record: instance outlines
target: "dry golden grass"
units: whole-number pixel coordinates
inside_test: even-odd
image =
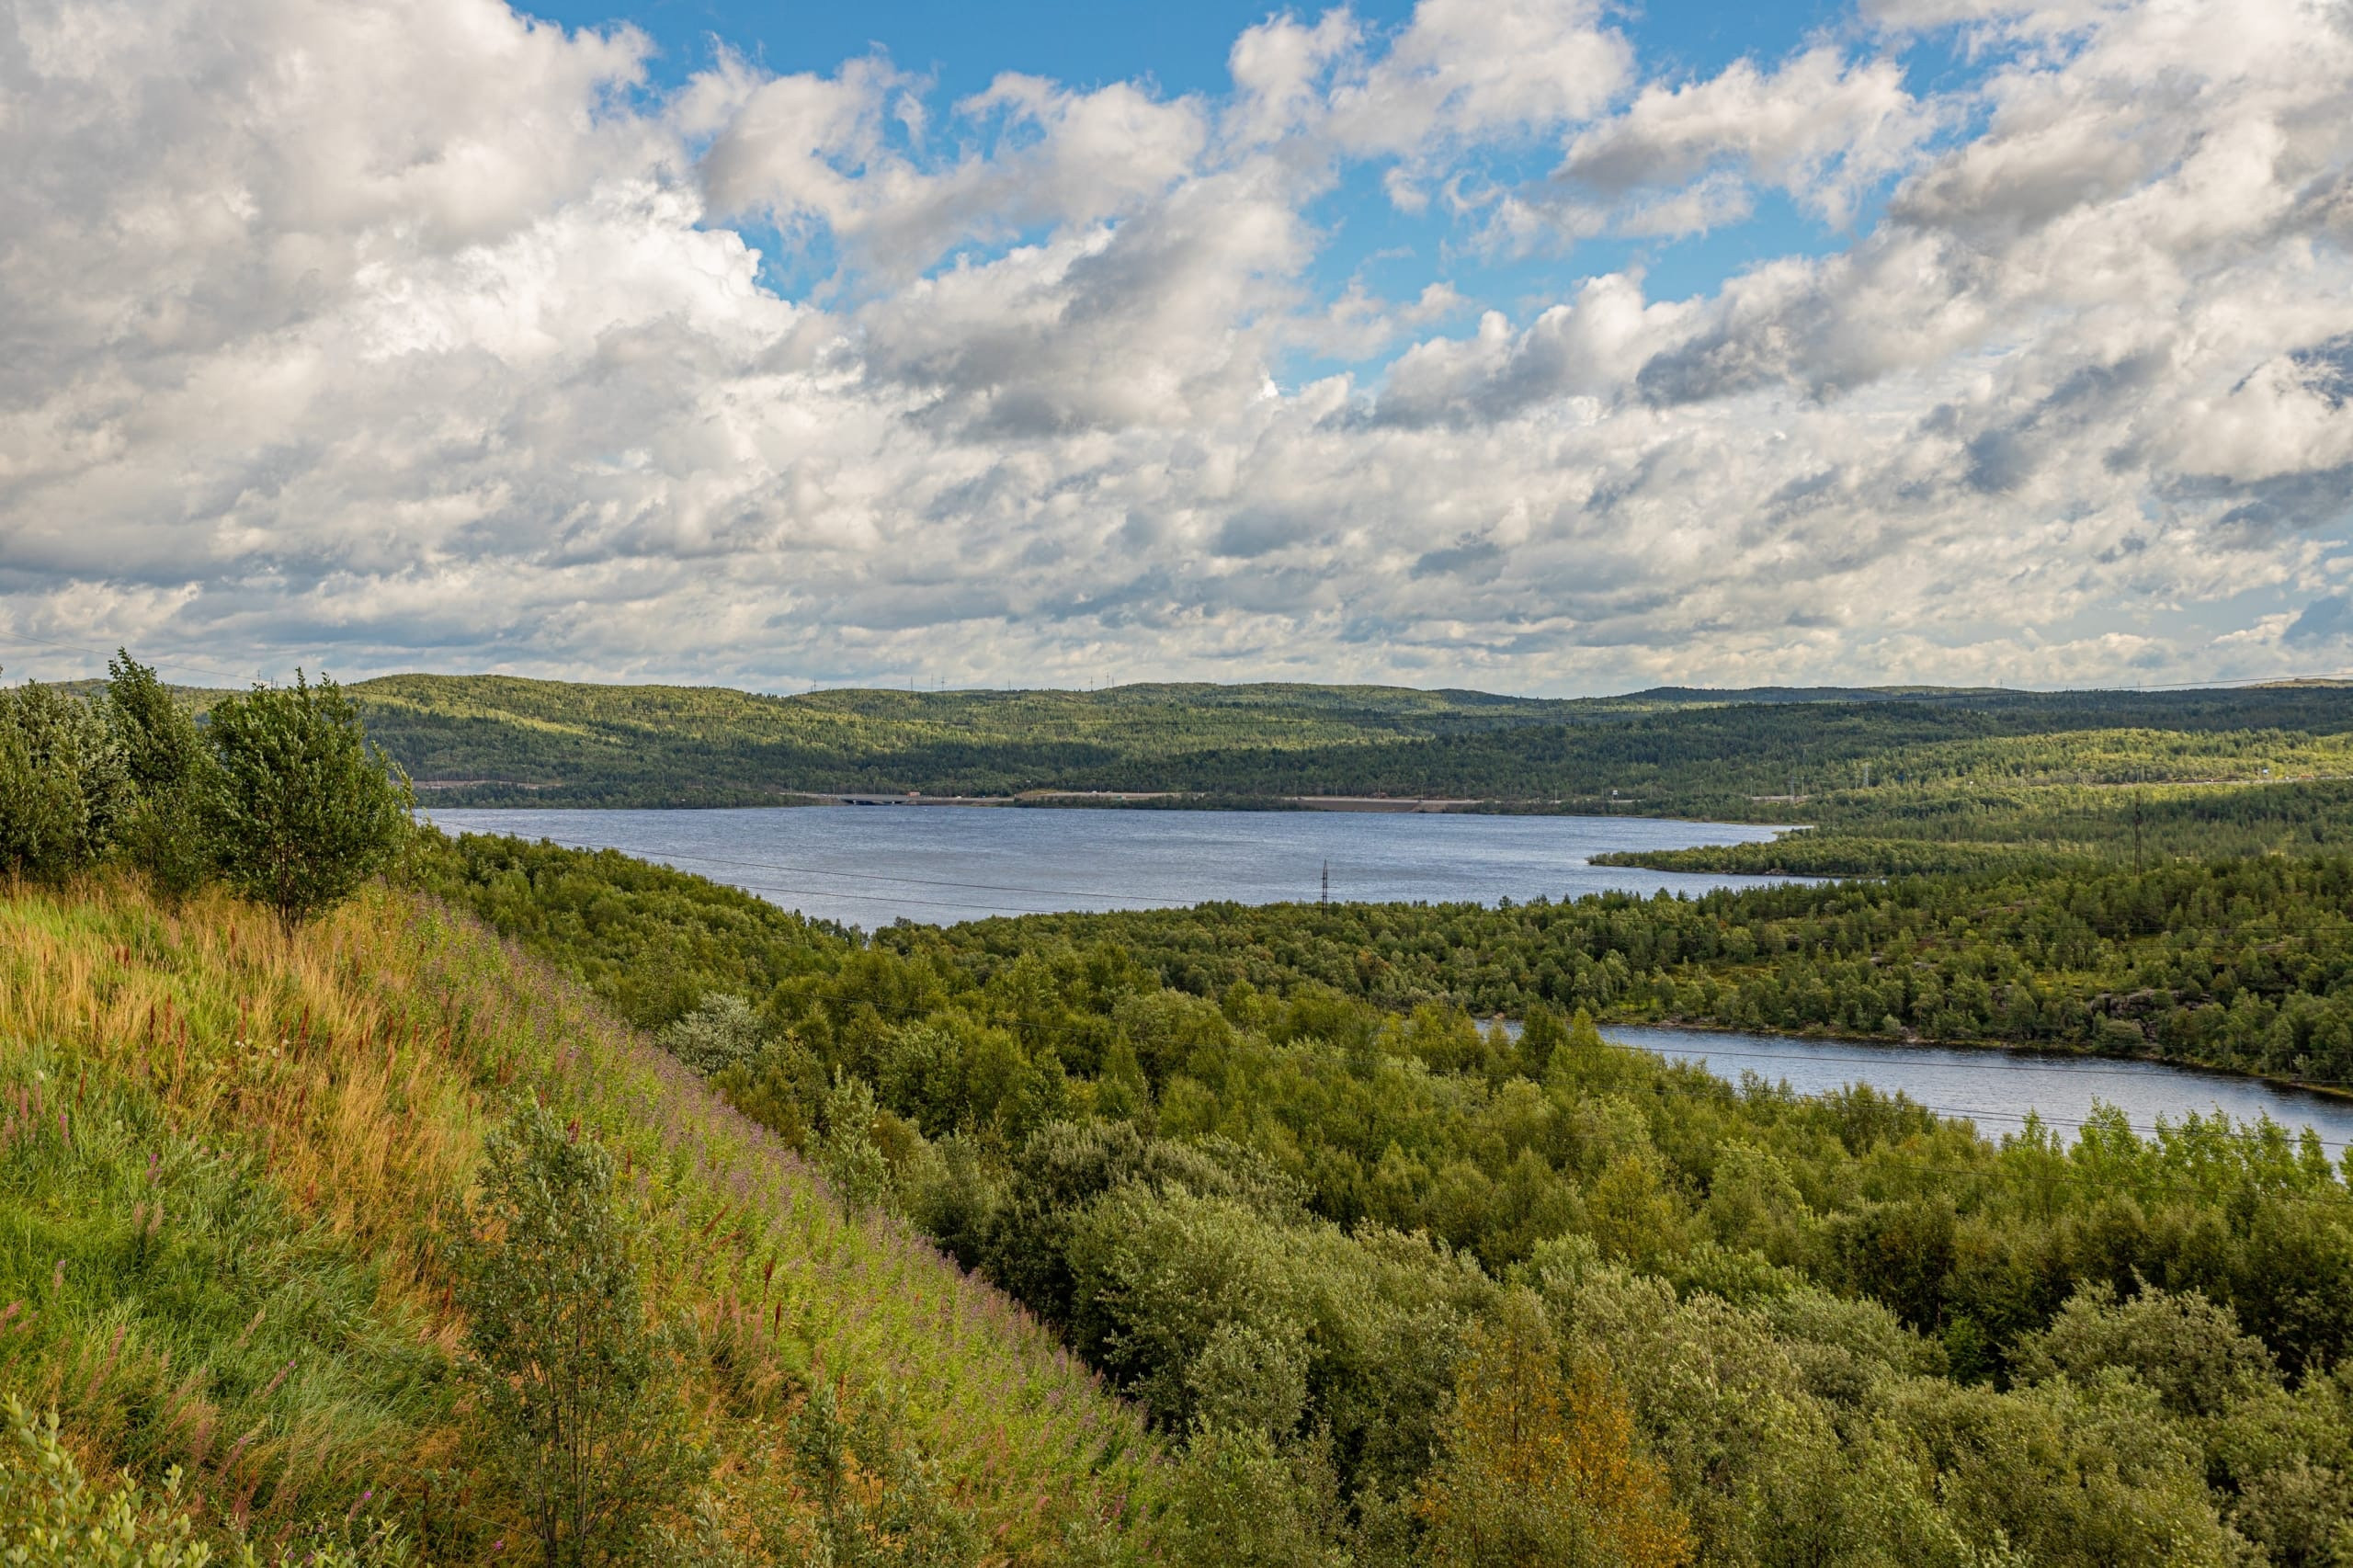
[[[694,1403],[702,1435],[722,1456],[715,1498],[723,1514],[776,1480],[784,1420],[808,1379],[825,1377],[856,1397],[891,1397],[1003,1562],[1050,1562],[1071,1532],[1135,1548],[1160,1491],[1161,1460],[1139,1421],[1022,1311],[886,1219],[849,1221],[797,1157],[600,1011],[580,989],[448,913],[381,888],[292,934],[258,908],[215,893],[169,908],[130,881],[98,879],[62,890],[0,885],[0,1383],[63,1408],[74,1439],[92,1461],[152,1470],[186,1465],[202,1507],[279,1534],[373,1491],[418,1521],[441,1562],[489,1553],[506,1512],[472,1481],[449,1362],[463,1340],[441,1260],[485,1131],[517,1095],[533,1094],[597,1131],[624,1165],[655,1308],[693,1326]]]

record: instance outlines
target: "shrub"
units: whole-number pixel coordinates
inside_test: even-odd
[[[2195,1291],[2175,1294],[2151,1287],[2120,1304],[2112,1288],[2101,1281],[2077,1290],[2047,1330],[2025,1336],[2013,1358],[2015,1374],[2023,1381],[2044,1381],[2063,1374],[2086,1383],[2106,1368],[2125,1369],[2156,1392],[2165,1409],[2177,1415],[2216,1415],[2279,1384],[2273,1357],[2260,1340],[2241,1333],[2235,1314]]]
[[[975,1560],[978,1544],[968,1521],[949,1505],[936,1470],[915,1447],[901,1438],[893,1407],[881,1397],[866,1400],[855,1421],[845,1417],[833,1389],[819,1381],[788,1426],[795,1479],[814,1514],[801,1528],[807,1538],[802,1561],[813,1568],[961,1568]]]
[[[879,1114],[872,1090],[864,1080],[836,1072],[835,1082],[824,1105],[825,1129],[819,1149],[819,1165],[847,1217],[891,1205],[894,1196],[892,1167],[872,1135]]]
[[[9,1429],[0,1449],[0,1562],[59,1568],[200,1568],[212,1558],[210,1548],[190,1539],[190,1523],[178,1507],[179,1471],[172,1471],[159,1500],[167,1522],[159,1529],[142,1527],[147,1499],[137,1485],[127,1483],[106,1491],[91,1484],[61,1440],[56,1413],[36,1419],[12,1393],[1,1407]]]
[[[211,1545],[195,1539],[180,1496],[180,1470],[171,1469],[160,1492],[152,1498],[134,1482],[102,1490],[90,1483],[62,1439],[56,1412],[37,1419],[12,1393],[0,1407],[7,1430],[0,1438],[0,1563],[35,1565],[39,1568],[202,1568],[217,1560]],[[237,1539],[224,1568],[398,1568],[411,1560],[404,1538],[370,1521],[357,1545],[320,1539],[263,1559],[248,1540]]]
[[[133,797],[122,749],[100,714],[89,703],[41,684],[33,683],[0,693],[0,866],[38,877],[60,877],[89,863],[108,848]]]
[[[226,877],[241,892],[272,907],[290,926],[342,898],[392,858],[406,835],[414,795],[404,774],[363,737],[358,709],[331,679],[310,685],[299,673],[292,687],[256,687],[250,694],[223,700],[210,711],[210,733],[221,767],[221,789],[212,812]]]
[[[219,767],[188,706],[174,696],[151,667],[141,665],[124,651],[109,663],[106,706],[135,799],[121,829],[121,846],[132,862],[149,873],[162,892],[176,897],[196,890],[215,870],[215,846],[206,825],[219,790]]]
[[[762,1032],[758,1015],[742,997],[719,993],[705,998],[694,1011],[664,1027],[657,1034],[657,1042],[683,1063],[706,1078],[732,1066],[751,1062],[762,1048]]]
[[[1444,1458],[1425,1480],[1420,1503],[1434,1562],[1468,1568],[1527,1568],[1609,1563],[1632,1568],[1675,1568],[1691,1555],[1688,1526],[1670,1498],[1665,1471],[1636,1448],[1631,1405],[1603,1368],[1585,1360],[1565,1379],[1540,1304],[1530,1292],[1514,1292],[1494,1323],[1475,1330],[1443,1434]]]
[[[1184,1568],[1343,1568],[1352,1560],[1345,1548],[1346,1517],[1326,1450],[1314,1443],[1285,1448],[1258,1429],[1225,1427],[1205,1421],[1196,1427],[1175,1483],[1170,1557]]]
[[[469,1371],[488,1431],[489,1459],[526,1509],[546,1568],[581,1568],[629,1559],[692,1477],[699,1460],[682,1437],[667,1381],[669,1353],[646,1325],[631,1237],[613,1204],[614,1163],[595,1140],[527,1105],[487,1140],[473,1233],[459,1250],[460,1302],[468,1318]]]

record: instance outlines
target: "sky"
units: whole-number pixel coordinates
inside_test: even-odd
[[[0,679],[90,675],[119,644],[191,683],[422,670],[749,686],[1076,687],[1153,679],[1366,681],[1569,696],[1677,684],[1914,683],[2133,686],[2342,673],[2353,661],[2353,0],[1796,0],[1785,5],[1416,0],[1284,10],[1231,0],[876,0],[856,6],[707,0],[0,0]]]

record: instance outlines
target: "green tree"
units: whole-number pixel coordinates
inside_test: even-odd
[[[1433,1562],[1467,1568],[1677,1568],[1690,1556],[1688,1528],[1659,1466],[1637,1449],[1631,1405],[1604,1368],[1581,1359],[1573,1377],[1564,1378],[1541,1304],[1531,1291],[1513,1291],[1493,1324],[1474,1331],[1444,1435],[1445,1456],[1424,1482],[1420,1502]]]
[[[347,895],[395,855],[408,828],[414,796],[405,776],[364,737],[357,708],[328,677],[312,685],[299,673],[293,687],[257,687],[246,696],[229,698],[211,710],[209,730],[222,770],[214,823],[228,879],[239,890],[274,908],[290,926]]]
[[[124,850],[168,894],[190,892],[216,869],[214,844],[206,821],[219,790],[219,767],[188,705],[172,694],[152,668],[139,664],[124,650],[109,662],[106,703],[135,800],[120,832]]]
[[[715,994],[706,996],[695,1010],[664,1027],[656,1035],[657,1043],[689,1068],[709,1078],[730,1067],[753,1061],[763,1044],[759,1017],[746,1001],[734,994]]]
[[[472,1226],[459,1253],[460,1300],[468,1319],[468,1369],[486,1426],[488,1457],[527,1512],[546,1568],[585,1568],[632,1560],[665,1507],[689,1488],[699,1460],[681,1434],[665,1345],[647,1327],[629,1231],[614,1205],[614,1162],[597,1142],[528,1104],[487,1140]]]
[[[961,1568],[975,1559],[978,1547],[969,1522],[949,1505],[935,1469],[916,1449],[899,1438],[897,1411],[880,1396],[864,1401],[855,1418],[845,1415],[834,1389],[820,1380],[788,1425],[793,1468],[802,1501],[813,1510],[797,1532],[778,1531],[780,1540],[798,1533],[805,1568]]]
[[[2123,1368],[2155,1391],[2165,1408],[2175,1415],[2214,1416],[2279,1385],[2274,1358],[2259,1339],[2241,1333],[2236,1316],[2227,1305],[2216,1305],[2196,1290],[2175,1294],[2150,1286],[2122,1303],[2105,1281],[2078,1290],[2046,1330],[2026,1336],[2013,1355],[2013,1373],[2024,1381],[2042,1381],[2063,1375],[2088,1383],[2105,1368]]]
[[[871,1087],[862,1079],[846,1075],[837,1069],[835,1083],[824,1104],[824,1131],[819,1149],[819,1164],[846,1215],[855,1216],[874,1209],[890,1207],[894,1197],[892,1169],[872,1134],[879,1111]]]
[[[133,796],[121,746],[91,704],[45,685],[30,683],[10,691],[0,691],[0,866],[30,875],[56,878],[87,864],[108,849]]]
[[[1261,1427],[1224,1426],[1205,1417],[1196,1423],[1175,1483],[1169,1536],[1171,1557],[1185,1568],[1345,1568],[1351,1559],[1345,1549],[1347,1524],[1325,1443],[1279,1444]]]

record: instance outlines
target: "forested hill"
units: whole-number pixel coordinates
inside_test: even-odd
[[[1600,699],[1545,699],[1381,687],[1142,684],[1098,691],[911,692],[849,689],[777,698],[714,687],[597,686],[487,676],[397,676],[350,687],[374,735],[440,804],[760,804],[807,793],[880,791],[1001,796],[1042,790],[1141,791],[1262,801],[1294,795],[1449,796],[1540,810],[1636,809],[1698,814],[1777,814],[1756,798],[1967,780],[2073,784],[2324,777],[2340,773],[2353,721],[2353,687],[2315,683],[2209,691],[2039,693],[1954,688],[1665,688]]]

